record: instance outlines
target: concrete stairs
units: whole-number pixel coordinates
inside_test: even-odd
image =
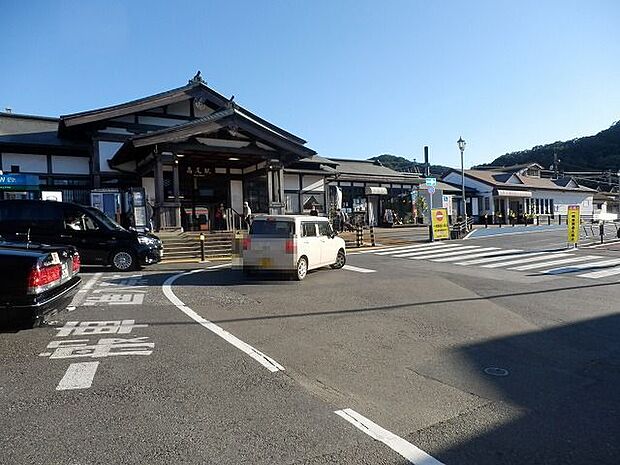
[[[164,249],[164,255],[161,263],[186,263],[199,262],[201,258],[201,252],[199,236],[200,232],[161,232],[156,235],[162,240]],[[205,238],[205,258],[208,260],[224,260],[231,259],[232,253],[234,234],[231,230],[221,232],[204,232]]]

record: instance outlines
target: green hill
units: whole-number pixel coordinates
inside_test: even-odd
[[[400,156],[397,156],[389,154],[382,154],[382,155],[370,158],[370,160],[376,160],[380,161],[382,165],[390,168],[396,171],[405,172],[410,172],[424,174],[424,164],[412,161]],[[439,165],[431,165],[430,168],[431,174],[440,177],[447,172],[451,168]]]
[[[595,135],[577,138],[569,141],[553,143],[534,147],[529,150],[508,153],[497,158],[490,163],[482,166],[505,166],[516,165],[531,162],[537,162],[545,168],[549,169],[553,163],[555,152],[560,160],[559,166],[562,171],[599,171],[610,170],[616,173],[620,168],[620,120],[608,128]]]

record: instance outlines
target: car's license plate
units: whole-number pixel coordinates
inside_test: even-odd
[[[69,272],[68,265],[65,263],[63,263],[62,266],[62,279],[65,279],[69,277]]]
[[[260,266],[264,268],[272,267],[271,266],[271,264],[272,262],[270,258],[262,258],[260,261]]]

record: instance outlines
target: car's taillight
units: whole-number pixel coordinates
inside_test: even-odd
[[[72,265],[72,269],[74,273],[75,273],[79,272],[81,264],[81,262],[80,257],[78,253],[75,253],[73,256]]]
[[[60,282],[62,273],[62,268],[60,264],[54,264],[56,265],[42,266],[35,266],[30,272],[28,276],[28,293],[41,293],[50,288],[58,282]]]
[[[245,237],[243,240],[243,250],[250,250],[251,248],[251,238],[249,237]]]
[[[287,239],[285,243],[285,253],[290,254],[294,254],[296,250],[296,245],[294,239]]]

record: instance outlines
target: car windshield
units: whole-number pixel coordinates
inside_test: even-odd
[[[292,236],[294,232],[294,223],[290,221],[264,220],[255,220],[250,227],[250,235],[254,236],[258,236],[280,238],[287,238]]]
[[[126,230],[122,226],[110,218],[102,212],[96,208],[92,207],[88,207],[87,210],[109,229],[116,230]]]

